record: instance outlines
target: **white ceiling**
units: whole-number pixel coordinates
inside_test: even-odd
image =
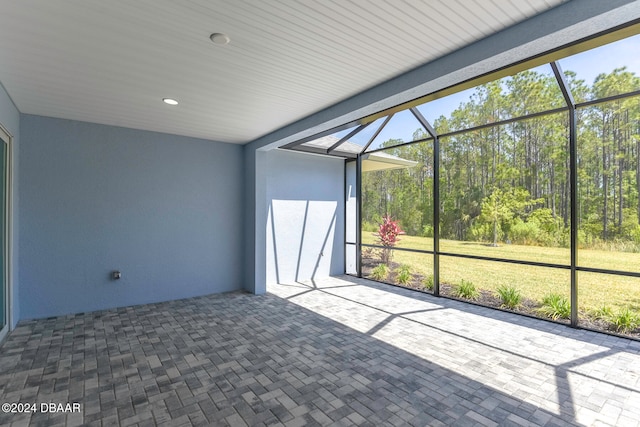
[[[64,118],[196,137],[232,143],[245,143],[391,78],[555,6],[567,0],[321,0],[19,0],[0,0],[0,80],[22,113]],[[229,34],[232,43],[225,46],[214,45],[208,38],[213,31]],[[162,103],[162,97],[173,97],[181,103],[173,108]]]

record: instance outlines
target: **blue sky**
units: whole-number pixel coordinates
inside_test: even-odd
[[[598,74],[611,72],[616,68],[626,66],[628,70],[640,76],[640,34],[626,39],[568,57],[558,61],[562,69],[576,72],[578,78],[584,80],[590,86]],[[469,89],[429,103],[418,107],[427,120],[433,124],[434,120],[441,115],[449,116],[461,103],[468,101],[474,89]],[[391,138],[397,138],[407,141],[411,141],[413,132],[419,127],[417,120],[406,110],[406,114],[397,113],[373,143],[385,141]],[[360,140],[368,139],[364,135],[351,139],[361,144]],[[369,136],[375,129],[375,123],[366,130]],[[542,70],[547,70],[551,73],[549,64],[538,68]]]

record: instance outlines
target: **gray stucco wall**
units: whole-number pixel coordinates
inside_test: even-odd
[[[250,149],[245,144],[242,148],[244,180],[243,181],[243,204],[244,208],[242,220],[243,220],[243,233],[242,237],[243,241],[243,283],[244,289],[248,292],[256,293],[256,264],[255,241],[255,233],[256,229],[255,214],[253,210],[257,206],[256,201],[256,150]]]
[[[20,293],[21,319],[34,318],[160,301],[241,289],[242,285],[242,146],[143,131],[28,115],[21,115],[20,200]],[[110,280],[109,272],[120,269],[124,278],[117,281]]]
[[[342,159],[322,157],[299,153],[276,150],[265,153],[266,186],[265,190],[267,210],[266,223],[266,283],[289,283],[344,273],[344,163]]]
[[[17,323],[20,318],[19,293],[19,273],[18,269],[19,251],[19,232],[18,228],[19,222],[18,210],[19,194],[19,188],[17,174],[19,168],[20,126],[20,113],[2,85],[0,83],[0,123],[12,135],[12,166],[13,184],[11,206],[12,213],[13,231],[12,259],[11,266],[13,278],[13,283],[11,291],[12,308],[13,312],[12,321],[12,328]]]

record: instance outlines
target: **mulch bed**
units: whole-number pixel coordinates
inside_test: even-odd
[[[523,297],[518,307],[511,309],[503,307],[500,298],[494,293],[490,291],[479,289],[479,296],[473,300],[455,297],[452,284],[440,283],[440,295],[450,298],[466,302],[470,302],[484,306],[552,321],[568,325],[570,323],[568,319],[560,319],[554,320],[541,316],[538,310],[542,306],[542,302]],[[610,323],[600,319],[597,319],[584,313],[579,313],[579,326],[583,328],[635,339],[640,339],[640,328],[624,333],[617,332]],[[423,292],[432,293],[424,287],[424,282],[425,276],[418,273],[412,273],[412,277],[411,281],[405,284],[398,283],[397,276],[397,272],[400,264],[391,261],[389,264],[390,271],[383,283],[391,284]],[[370,277],[372,271],[380,262],[378,258],[368,257],[363,253],[362,264],[362,276],[374,280]]]

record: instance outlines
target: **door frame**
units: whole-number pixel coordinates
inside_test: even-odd
[[[2,274],[1,278],[6,285],[6,294],[5,309],[6,325],[0,331],[0,344],[4,339],[9,331],[13,329],[13,323],[14,319],[13,312],[13,284],[12,263],[13,233],[12,221],[13,171],[13,137],[9,131],[0,123],[0,137],[6,145],[5,158],[5,186],[4,215],[5,219],[4,228],[4,242],[1,242],[3,249],[4,259],[0,259],[3,264]]]

